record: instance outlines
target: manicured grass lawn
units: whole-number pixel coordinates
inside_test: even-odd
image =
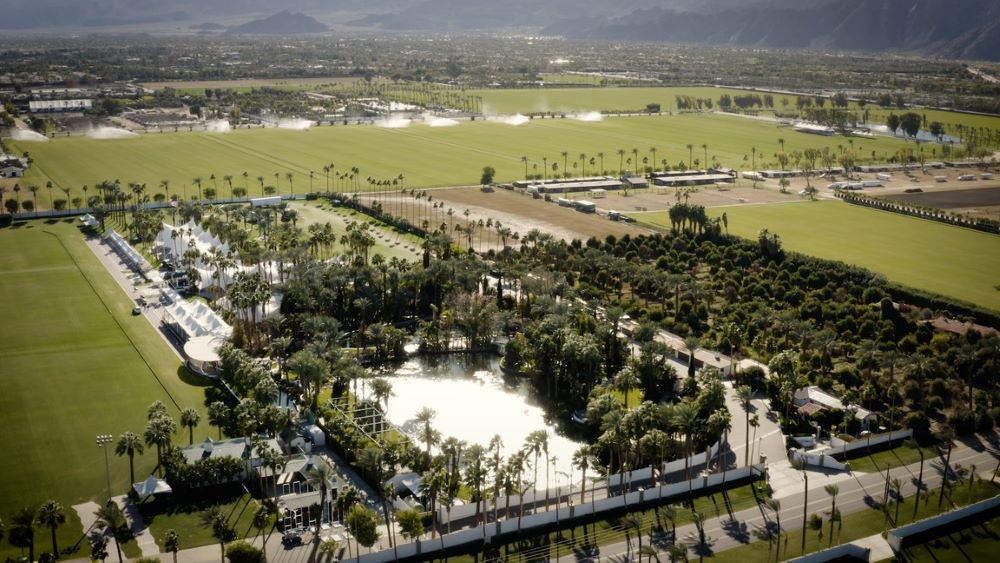
[[[593,83],[594,88],[569,88],[491,89],[468,91],[473,95],[481,96],[487,114],[496,113],[505,114],[537,112],[562,112],[616,110],[642,110],[650,103],[660,103],[662,111],[677,111],[676,96],[685,95],[695,98],[712,98],[714,110],[718,110],[718,98],[724,94],[735,95],[755,94],[762,97],[768,93],[728,88],[696,87],[598,87],[600,77],[555,74],[542,76],[549,82]],[[894,113],[898,115],[911,111],[927,117],[928,122],[939,121],[947,126],[949,133],[954,125],[960,124],[967,127],[1000,128],[1000,118],[996,117],[928,109],[915,109],[883,108],[870,103],[863,109],[851,101],[849,110],[861,117],[866,109],[869,114],[869,123],[884,125],[889,114]],[[789,94],[771,94],[774,98],[774,110],[785,112],[795,111],[797,96]],[[781,103],[781,98],[788,98],[789,104],[786,109]],[[872,149],[857,152],[863,157],[869,154]],[[925,150],[930,155],[930,147]]]
[[[365,222],[370,224],[374,229],[382,232],[390,240],[375,238],[375,244],[371,251],[371,255],[380,254],[388,260],[394,257],[409,261],[416,260],[420,253],[407,250],[404,245],[420,248],[423,240],[413,235],[400,235],[390,228],[368,216],[348,208],[335,207],[325,200],[305,202],[295,202],[289,205],[298,212],[301,218],[299,225],[304,228],[314,223],[323,224],[329,222],[336,233],[344,233],[349,222]],[[331,247],[332,254],[336,255],[344,253],[345,247],[339,243],[339,237],[337,243]]]
[[[1000,293],[995,287],[1000,280],[1000,236],[834,201],[806,201],[784,204],[754,205],[712,208],[708,213],[715,218],[727,214],[729,233],[755,240],[762,227],[778,234],[785,249],[822,258],[854,264],[884,275],[891,281],[1000,311]],[[666,212],[636,214],[641,221],[669,228],[669,219]]]
[[[58,138],[45,143],[9,142],[14,151],[29,151],[35,163],[21,180],[20,201],[32,198],[26,186],[37,185],[38,208],[49,209],[49,198],[65,198],[62,187],[71,188],[70,198],[83,196],[82,186],[89,186],[88,195],[96,195],[95,183],[118,178],[127,192],[129,183],[145,183],[147,196],[167,192],[159,186],[162,180],[169,181],[169,193],[188,199],[197,196],[193,178],[202,177],[202,188],[217,187],[219,197],[230,193],[222,177],[232,175],[234,186],[243,186],[243,171],[249,173],[248,190],[251,196],[262,195],[257,176],[283,193],[291,192],[285,173],[293,173],[293,191],[301,194],[310,190],[309,171],[314,171],[312,190],[323,190],[327,185],[323,167],[335,163],[331,188],[344,189],[334,181],[337,173],[349,172],[356,165],[360,170],[358,186],[346,190],[368,189],[367,178],[384,179],[404,175],[403,187],[477,185],[483,166],[494,166],[498,182],[522,179],[526,171],[520,157],[528,157],[528,172],[542,174],[543,158],[573,173],[583,173],[579,154],[595,157],[595,165],[586,164],[588,175],[602,168],[597,153],[604,152],[604,171],[619,170],[618,149],[626,151],[625,159],[632,158],[631,149],[638,149],[638,157],[675,164],[690,157],[686,144],[694,144],[693,158],[705,159],[701,144],[708,144],[708,157],[737,169],[750,161],[751,146],[758,148],[758,160],[779,150],[778,138],[784,138],[786,151],[835,146],[844,140],[796,133],[771,123],[707,113],[656,117],[609,118],[597,123],[567,119],[539,119],[517,127],[495,122],[462,122],[456,127],[432,128],[420,123],[397,129],[368,126],[323,126],[304,131],[277,129],[241,129],[228,134],[194,133],[153,133],[126,140],[95,140],[83,137]],[[865,140],[856,146],[861,150],[893,153],[905,143],[890,139]],[[55,185],[51,193],[44,187],[49,179]],[[649,149],[656,146],[655,160]],[[561,152],[569,155],[565,164]]]
[[[996,555],[997,547],[1000,543],[1000,520],[994,519],[981,525],[970,528],[906,550],[909,557],[908,561],[916,563],[931,562],[937,563],[947,561],[991,561]]]
[[[870,454],[848,460],[853,472],[870,472],[885,471],[889,466],[894,467],[920,462],[920,450],[923,450],[924,457],[925,471],[929,470],[931,463],[939,459],[937,450],[932,447],[919,448],[903,445],[893,449]]]
[[[181,409],[192,405],[202,411],[202,422],[195,435],[201,439],[207,432],[203,390],[181,368],[181,362],[144,318],[130,316],[131,303],[90,250],[72,222],[52,224],[35,221],[0,230],[0,295],[5,296],[4,319],[0,326],[0,428],[0,451],[6,463],[0,464],[0,512],[6,520],[10,513],[24,506],[54,499],[65,505],[69,522],[60,529],[60,544],[69,546],[83,534],[71,505],[88,500],[102,501],[106,494],[104,455],[94,442],[97,434],[119,435],[127,430],[143,433],[147,405],[161,399],[177,418]],[[110,465],[113,494],[122,494],[128,487],[128,461],[115,456],[111,445]],[[136,460],[136,479],[149,474],[156,462],[152,449]],[[0,557],[18,555],[5,541],[0,547]]]
[[[604,88],[596,86],[592,88],[573,88],[489,89],[468,91],[470,95],[482,96],[484,112],[488,115],[539,112],[564,112],[614,110],[644,110],[649,103],[659,103],[662,111],[677,111],[676,97],[680,95],[696,98],[712,98],[714,109],[718,109],[717,101],[723,93],[732,96],[752,93],[746,90],[705,87],[614,87]],[[584,76],[568,75],[556,81],[585,82],[595,79]],[[780,95],[774,95],[776,107],[780,109]],[[789,95],[790,107],[794,108],[795,96]]]
[[[241,486],[233,485],[210,492],[200,491],[191,494],[189,498],[182,499],[169,496],[148,500],[139,505],[141,512],[161,550],[165,552],[164,539],[168,530],[172,529],[177,532],[183,549],[217,543],[210,527],[204,525],[202,517],[211,506],[219,506],[223,514],[227,515],[229,523],[233,526],[239,538],[254,536],[258,531],[252,526],[253,516],[260,505],[259,501],[246,494]],[[278,541],[277,536],[271,536],[273,540]],[[272,527],[275,520],[272,515]]]
[[[879,510],[867,509],[860,512],[842,516],[842,528],[835,532],[834,546],[881,533],[885,528],[885,515]],[[946,501],[939,510],[936,500],[939,489],[929,491],[930,502],[921,502],[917,516],[913,518],[913,497],[906,497],[900,506],[898,526],[933,516],[951,509]],[[765,561],[769,552],[767,541],[757,541],[747,545],[713,554],[710,559],[717,561],[728,561],[744,563],[750,561]],[[819,533],[811,529],[807,531],[805,553],[822,550],[829,547],[829,521],[824,517],[823,537],[819,538]],[[788,532],[787,553],[782,539],[782,560],[802,555],[801,546],[801,529]],[[987,499],[1000,493],[1000,486],[987,482],[978,482],[974,487],[971,502]],[[953,487],[952,498],[957,506],[963,506],[970,503],[966,484],[957,483]],[[895,503],[890,501],[889,506],[890,515],[895,515]],[[771,558],[775,556],[771,544]],[[972,561],[984,560],[973,558]],[[946,561],[952,559],[940,559]]]

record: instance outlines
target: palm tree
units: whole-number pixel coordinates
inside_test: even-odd
[[[329,489],[333,484],[335,479],[335,473],[331,467],[325,463],[320,463],[308,471],[306,477],[306,481],[309,486],[320,491],[321,495],[321,505],[322,509],[321,516],[321,523],[325,522],[325,517],[328,516],[327,503],[327,493]]]
[[[222,563],[225,563],[225,544],[234,540],[237,536],[236,531],[233,526],[229,524],[227,514],[221,510],[220,506],[213,506],[202,514],[201,519],[203,525],[211,530],[214,538],[219,542],[221,554]]]
[[[188,408],[182,410],[180,419],[182,426],[188,428],[189,432],[189,445],[193,445],[193,429],[197,426],[200,421],[200,413],[194,408]]]
[[[262,537],[262,549],[266,562],[266,543],[270,533],[268,529],[271,524],[271,511],[267,504],[261,504],[254,513],[252,521],[252,525]],[[266,529],[268,533],[264,533]]]
[[[594,459],[591,447],[588,445],[583,445],[574,452],[572,459],[573,465],[582,471],[581,484],[580,505],[584,504],[585,500],[586,484],[587,470],[593,465]]]
[[[293,177],[293,173],[292,172],[288,172],[284,175],[289,184],[291,194],[294,195]]]
[[[218,431],[218,439],[221,440],[222,438],[223,427],[229,419],[230,413],[229,407],[223,401],[216,401],[208,405],[208,419],[210,424],[217,427]]]
[[[166,416],[154,416],[148,423],[144,433],[144,438],[146,445],[155,445],[157,449],[157,462],[162,471],[162,455],[164,450],[170,447],[172,434],[176,432],[176,422],[172,419]]]
[[[686,147],[689,151],[689,160],[688,167],[690,170],[693,166],[693,144],[688,143]]]
[[[66,516],[63,507],[57,502],[53,500],[49,500],[40,507],[37,514],[37,520],[39,524],[50,529],[52,542],[52,554],[55,559],[59,559],[59,552],[57,544],[56,533],[57,528],[66,522]]]
[[[803,476],[804,482],[803,518],[801,548],[801,553],[804,555],[805,551],[806,535],[808,527],[808,474],[807,470],[808,466],[807,462],[803,459],[794,461],[792,465],[794,469],[801,471]]]
[[[908,440],[904,443],[907,447],[919,449],[918,450],[920,457],[920,466],[917,481],[917,493],[914,497],[914,510],[911,520],[916,521],[920,498],[924,487],[923,480],[924,456],[923,448],[914,440]]]
[[[370,386],[372,393],[376,400],[382,402],[386,410],[388,410],[388,400],[393,394],[392,385],[387,378],[376,378],[371,381]]]
[[[696,374],[696,368],[695,353],[700,345],[700,340],[694,336],[685,337],[684,344],[688,354],[688,376],[693,379]]]
[[[707,170],[709,166],[708,162],[707,149],[707,144],[703,143],[701,146],[704,152],[704,161],[706,169]]]
[[[676,544],[676,525],[678,516],[677,509],[674,505],[668,505],[656,509],[657,518],[662,518],[670,522],[671,528],[671,545]]]
[[[685,462],[685,480],[690,480],[689,468],[692,438],[696,434],[702,423],[700,415],[697,408],[690,402],[686,401],[676,405],[674,409],[674,424],[685,436],[685,445],[684,450]]]
[[[421,434],[426,446],[426,455],[430,458],[430,449],[433,442],[435,433],[431,425],[431,422],[436,415],[436,412],[432,409],[428,407],[423,407],[416,415],[416,423],[422,426],[422,430]]]
[[[122,510],[114,501],[109,499],[105,505],[100,508],[96,514],[97,518],[95,525],[98,529],[106,532],[110,532],[114,539],[119,562],[122,563],[121,544],[130,540],[132,537],[131,529],[125,516]]]
[[[781,526],[780,515],[781,505],[779,499],[765,499],[765,505],[774,512],[776,518],[777,546],[776,561],[780,560],[782,530]]]
[[[429,501],[432,520],[431,529],[433,539],[435,537],[437,528],[437,517],[436,502],[441,494],[447,486],[448,476],[440,467],[432,467],[429,471],[425,472],[422,476],[420,484],[420,494]]]
[[[177,563],[177,553],[180,547],[179,542],[179,537],[176,531],[171,529],[166,532],[164,540],[164,546],[167,552],[172,553],[173,563]]]
[[[706,516],[704,513],[698,512],[692,512],[692,520],[696,527],[698,533],[699,543],[698,541],[699,551],[699,561],[703,560],[703,556],[706,544],[705,526]]]
[[[121,435],[116,445],[115,450],[116,455],[120,456],[127,455],[129,459],[130,477],[130,483],[135,483],[134,468],[134,456],[137,454],[142,455],[144,452],[144,445],[142,439],[136,434],[129,430]]]
[[[625,515],[621,520],[621,524],[623,525],[626,538],[627,553],[631,552],[631,534],[634,533],[638,538],[640,552],[642,548],[642,517],[637,513],[633,512]]]
[[[832,547],[834,531],[834,523],[839,520],[839,514],[836,507],[836,500],[839,493],[839,486],[835,484],[829,484],[824,486],[824,490],[831,498],[832,504],[830,514],[830,524],[829,545],[831,545]]]
[[[745,466],[749,466],[749,458],[750,444],[749,440],[750,434],[749,430],[750,424],[750,412],[751,400],[753,396],[753,391],[748,385],[741,385],[736,388],[736,393],[745,411],[745,424],[746,430],[745,435],[747,439],[745,446]]]

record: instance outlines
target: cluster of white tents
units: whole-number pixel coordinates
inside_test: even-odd
[[[226,256],[229,252],[229,247],[211,233],[192,221],[177,227],[164,223],[155,240],[154,247],[159,256],[178,264],[182,262],[187,251],[193,249],[199,254],[192,262],[193,268],[197,271],[199,279],[193,280],[200,289],[214,285],[223,287],[231,281],[231,270],[217,269],[206,261],[206,257],[214,253],[219,256]]]
[[[203,302],[195,302],[187,301],[175,291],[167,286],[160,290],[164,301],[164,322],[174,325],[187,336],[185,340],[205,336],[214,336],[227,339],[232,333],[232,327],[223,320],[219,315]]]
[[[105,240],[123,260],[129,267],[138,272],[143,274],[152,269],[148,261],[139,253],[118,233],[114,229],[110,229],[105,236]]]
[[[164,223],[154,242],[154,250],[159,257],[170,260],[176,265],[184,263],[184,257],[188,250],[195,250],[199,256],[193,258],[192,266],[198,275],[198,279],[192,280],[201,289],[215,286],[224,290],[232,281],[235,273],[258,271],[268,279],[272,279],[277,270],[278,263],[268,262],[260,266],[246,266],[233,259],[229,267],[219,267],[211,263],[212,257],[231,257],[229,245],[224,243],[209,231],[192,221],[177,227]]]

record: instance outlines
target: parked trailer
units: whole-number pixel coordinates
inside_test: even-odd
[[[963,174],[958,177],[959,182],[960,181],[973,181],[976,179],[975,175],[971,174]]]
[[[891,174],[885,173],[880,173],[876,174],[877,179],[883,181],[890,181],[892,177]]]
[[[281,204],[282,200],[280,196],[273,196],[269,197],[251,198],[251,207],[267,207],[278,206]]]
[[[947,182],[947,176],[935,176],[934,178],[936,183],[943,183]]]
[[[991,173],[984,173],[979,177],[983,180],[992,180],[993,178],[993,174]]]
[[[883,182],[879,180],[867,180],[862,182],[862,187],[865,188],[883,187]]]

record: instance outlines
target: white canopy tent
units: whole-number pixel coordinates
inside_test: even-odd
[[[170,486],[165,480],[157,479],[154,475],[150,475],[145,481],[133,484],[133,488],[141,499],[152,495],[172,492],[172,488]]]

